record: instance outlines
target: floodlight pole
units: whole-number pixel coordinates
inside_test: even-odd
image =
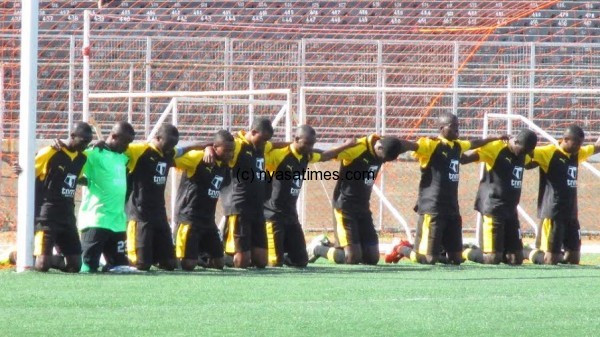
[[[37,99],[37,69],[39,0],[25,0],[21,1],[22,11],[21,46],[20,102],[19,140],[19,162],[23,171],[18,178],[17,225],[17,272],[22,272],[29,269],[33,266],[33,233],[34,211],[34,186],[35,182],[34,171],[34,154],[36,150],[35,138]]]

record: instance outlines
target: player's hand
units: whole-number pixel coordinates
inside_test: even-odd
[[[104,150],[105,149],[110,149],[104,140],[98,140],[91,143],[90,143],[89,147],[92,149],[98,148],[98,149],[100,152]]]
[[[66,144],[61,140],[57,138],[58,139],[54,139],[52,146],[51,144],[52,149],[56,150],[57,151],[62,151],[60,150],[66,147]]]
[[[354,138],[348,138],[350,139],[346,139],[343,144],[344,147],[348,147],[352,146],[356,144],[356,139]]]
[[[213,165],[215,162],[215,152],[213,147],[211,146],[209,146],[204,149],[203,163]]]
[[[12,172],[16,175],[20,175],[22,173],[22,169],[18,163],[19,162],[14,162],[11,166],[11,168]]]

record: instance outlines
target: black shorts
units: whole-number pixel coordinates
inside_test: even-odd
[[[581,248],[580,225],[578,219],[574,218],[569,219],[549,218],[542,219],[541,232],[540,249],[545,252],[556,253],[561,253],[563,248],[568,251],[579,252]]]
[[[36,231],[34,241],[34,256],[48,256],[53,255],[53,249],[56,245],[58,252],[64,256],[77,255],[81,254],[82,250],[81,244],[77,227],[73,224],[61,224],[54,222],[40,222],[36,224]]]
[[[290,262],[294,265],[305,265],[309,262],[306,247],[306,243],[302,227],[297,218],[291,218],[289,219],[272,219],[266,221],[266,229],[268,249],[268,257],[270,265],[281,265],[284,261],[284,254],[286,254]]]
[[[442,246],[447,253],[462,253],[462,219],[460,215],[423,214],[419,216],[416,233],[415,243],[414,247],[417,254],[436,256],[442,252]]]
[[[359,245],[364,248],[372,246],[378,246],[379,243],[377,234],[373,224],[372,213],[369,211],[357,212],[334,208],[336,246],[342,248],[351,245]]]
[[[138,265],[142,264],[149,265],[167,261],[175,258],[174,246],[170,227],[167,221],[140,221],[132,220],[128,222],[127,233],[127,250],[129,261],[134,265]]]
[[[254,248],[260,248],[267,249],[267,243],[264,216],[256,215],[235,214],[226,216],[226,222],[223,235],[224,239],[225,253],[229,254],[233,254],[241,252],[247,252]]]
[[[180,259],[198,259],[201,252],[206,253],[212,258],[221,258],[224,256],[223,249],[223,245],[216,225],[214,221],[211,223],[191,223],[183,222],[178,225],[178,229],[176,237],[176,257]]]
[[[522,238],[518,216],[517,213],[503,216],[489,215],[483,215],[483,242],[482,249],[484,254],[499,253],[516,253],[522,251],[523,247]]]
[[[103,254],[108,266],[120,266],[129,264],[126,253],[126,232],[114,232],[108,229],[102,228],[86,228],[81,233],[81,242],[83,250],[82,257],[82,262],[88,266],[92,271],[96,271],[99,266],[100,256]]]

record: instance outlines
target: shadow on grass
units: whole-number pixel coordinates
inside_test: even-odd
[[[129,273],[105,273],[77,274],[83,277],[123,277],[127,276],[148,277],[174,276],[181,277],[263,277],[267,276],[276,277],[280,276],[287,277],[294,275],[305,276],[334,277],[344,277],[352,275],[359,277],[371,277],[376,274],[378,278],[403,278],[403,274],[409,278],[414,278],[416,272],[430,272],[433,277],[429,278],[426,273],[419,273],[416,279],[425,280],[467,281],[488,280],[535,279],[597,278],[599,275],[579,275],[575,274],[563,275],[552,275],[543,273],[568,270],[579,271],[600,271],[599,265],[565,265],[549,266],[528,264],[521,266],[495,265],[483,265],[472,263],[467,263],[460,266],[444,265],[438,264],[433,266],[408,263],[392,264],[381,264],[373,266],[361,265],[339,265],[324,263],[311,264],[305,268],[283,267],[278,268],[268,267],[263,269],[251,268],[247,269],[227,268],[220,270],[203,269],[199,267],[192,272],[179,270],[169,272],[154,268],[147,272]],[[38,275],[61,275],[67,278],[75,275],[52,270],[48,273]],[[494,271],[516,271],[503,277],[488,274]],[[491,277],[472,275],[477,271],[484,272]],[[14,273],[14,269],[0,270],[0,274],[9,273]],[[461,273],[466,273],[474,277],[457,277]],[[532,271],[537,271],[541,274],[530,276]],[[447,273],[451,273],[454,277],[443,277]],[[30,271],[24,274],[36,274],[36,272]],[[523,274],[519,275],[520,270]]]

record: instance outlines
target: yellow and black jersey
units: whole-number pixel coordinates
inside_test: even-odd
[[[476,150],[479,156],[479,161],[485,163],[486,168],[480,183],[475,204],[475,209],[485,215],[492,215],[501,216],[509,214],[513,214],[520,200],[524,167],[532,159],[528,156],[517,156],[509,150],[508,142],[499,140],[487,144]]]
[[[265,218],[269,220],[279,216],[297,218],[297,212],[296,205],[303,181],[303,172],[306,171],[308,164],[320,161],[321,155],[318,153],[314,153],[309,157],[298,153],[291,145],[284,148],[278,149],[274,149],[265,155],[266,164],[266,168],[272,178],[267,186],[266,200],[264,206]]]
[[[231,183],[222,190],[223,194],[223,206],[225,215],[241,214],[242,213],[258,214],[262,217],[265,194],[266,175],[265,166],[265,153],[270,151],[273,143],[267,142],[264,148],[257,149],[251,143],[246,140],[244,131],[240,131],[234,139],[235,143],[234,155],[229,164],[231,179]]]
[[[185,155],[176,159],[176,166],[184,170],[177,193],[176,206],[177,222],[209,224],[214,223],[217,202],[220,195],[221,188],[229,183],[229,169],[226,163],[216,161],[215,165],[206,165],[203,161],[204,151],[190,151]]]
[[[36,221],[48,221],[75,225],[74,204],[74,198],[78,179],[86,160],[86,156],[80,152],[72,152],[64,149],[57,151],[51,147],[45,147],[39,151],[35,158],[36,193],[35,194],[35,211]]]
[[[594,145],[582,146],[577,154],[568,154],[559,146],[551,144],[544,146],[535,147],[533,160],[539,165],[540,178],[538,200],[538,216],[543,219],[548,218],[565,218],[577,217],[577,185],[578,165],[594,154]]]
[[[363,211],[368,211],[370,207],[370,199],[372,188],[378,173],[383,163],[375,154],[374,146],[380,137],[374,134],[367,137],[359,138],[354,146],[339,153],[337,159],[341,161],[341,165],[339,171],[339,178],[334,189],[333,198],[334,207],[340,209]]]
[[[417,203],[415,210],[420,214],[459,214],[458,195],[458,191],[460,160],[462,153],[470,149],[471,145],[470,141],[457,140],[451,141],[441,137],[434,139],[426,137],[422,137],[417,142],[418,148],[413,155],[419,161],[421,170],[421,178],[419,186],[419,194]]]
[[[127,212],[130,220],[143,221],[155,220],[160,221],[167,221],[164,195],[169,169],[175,165],[174,158],[170,156],[167,157],[151,143],[132,143],[124,153],[129,159],[128,166],[131,191],[127,205]]]

